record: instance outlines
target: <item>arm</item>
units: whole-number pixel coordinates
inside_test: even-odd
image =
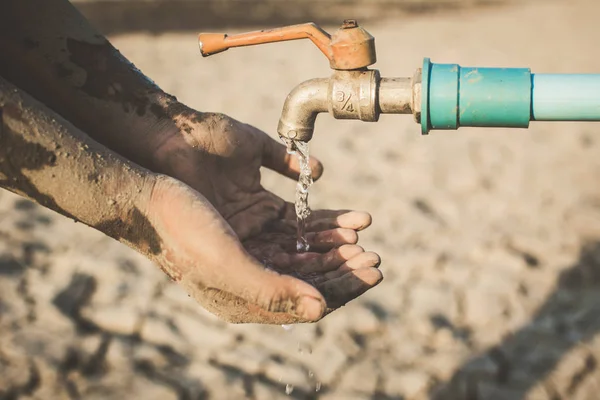
[[[345,245],[320,255],[316,253],[292,255],[279,251],[273,265],[280,273],[268,269],[246,251],[233,230],[206,198],[181,182],[167,176],[154,174],[122,158],[89,138],[75,127],[11,84],[0,77],[0,186],[31,199],[57,212],[93,227],[147,256],[203,306],[223,319],[234,322],[287,323],[317,320],[378,283],[382,277],[375,267],[380,261],[374,253],[367,253],[357,246]],[[261,259],[273,253],[276,247],[295,239],[294,235],[272,232],[262,245],[260,236],[255,238],[250,250]],[[315,223],[320,226],[335,227],[361,224],[361,218],[326,211]],[[313,246],[331,248],[336,242],[347,243],[344,239],[332,237],[333,230],[313,235]],[[305,281],[286,274],[291,268],[300,279],[304,273],[310,278]],[[318,283],[309,283],[317,275]]]
[[[170,136],[179,131],[174,120],[192,112],[164,92],[131,64],[101,35],[88,22],[67,0],[5,0],[0,7],[0,75],[48,106],[97,141],[133,161],[148,168],[154,169],[152,156]],[[161,135],[150,133],[160,131]]]
[[[371,224],[368,213],[321,210],[307,227],[313,253],[296,254],[294,207],[263,188],[260,183],[261,165],[297,180],[299,166],[282,145],[259,130],[222,115],[208,114],[191,110],[163,92],[122,57],[66,0],[6,0],[0,4],[0,74],[53,109],[63,119],[3,80],[0,89],[3,126],[10,134],[1,136],[6,150],[21,142],[22,153],[0,150],[0,185],[83,222],[127,244],[153,259],[169,276],[185,287],[190,295],[214,313],[232,322],[286,323],[317,320],[381,282],[378,256],[355,245],[358,231]],[[315,180],[322,173],[322,164],[311,158]],[[155,175],[133,163],[172,176]],[[125,160],[101,145],[119,153]],[[95,142],[81,132],[87,132]]]
[[[77,129],[0,77],[0,186],[30,199],[59,213],[97,229],[147,255],[157,254],[160,248],[160,241],[157,234],[145,216],[147,204],[156,176],[124,159],[91,140]]]
[[[175,179],[152,173],[122,158],[90,139],[75,127],[11,84],[0,77],[0,187],[13,191],[55,211],[92,227],[128,245],[153,260],[175,281],[182,285],[192,297],[219,316],[233,322],[285,323],[317,320],[324,315],[325,300],[315,288],[297,279],[268,271],[244,250],[233,231],[203,196]]]

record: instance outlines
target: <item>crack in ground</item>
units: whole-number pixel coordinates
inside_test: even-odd
[[[588,354],[585,360],[584,364],[581,369],[574,374],[571,379],[567,388],[567,394],[573,395],[576,391],[587,378],[597,369],[598,365],[596,358],[592,354]]]
[[[36,390],[40,387],[41,383],[41,378],[39,370],[37,366],[34,361],[30,360],[29,363],[29,377],[27,381],[22,385],[18,386],[14,386],[5,391],[0,391],[0,400],[17,400],[23,396],[29,396],[33,395]]]

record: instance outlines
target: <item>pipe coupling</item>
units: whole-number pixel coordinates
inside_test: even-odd
[[[377,99],[380,76],[378,70],[360,70],[358,71],[336,71],[330,79],[328,91],[329,95],[328,109],[332,116],[337,119],[358,119],[364,121],[373,122],[378,121],[379,117],[378,103]]]

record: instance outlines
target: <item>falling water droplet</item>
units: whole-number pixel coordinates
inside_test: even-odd
[[[321,382],[317,382],[315,387],[315,391],[318,392],[320,391],[321,387]]]
[[[285,393],[288,395],[289,395],[293,392],[294,388],[294,386],[290,384],[287,384],[285,389]]]

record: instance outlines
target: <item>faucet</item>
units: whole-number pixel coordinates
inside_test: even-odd
[[[331,36],[315,24],[310,23],[235,35],[204,33],[199,34],[199,45],[202,56],[207,56],[221,52],[234,47],[307,38],[311,40],[328,59],[333,72],[330,78],[319,78],[306,81],[298,85],[290,92],[285,101],[278,127],[278,134],[283,138],[308,142],[313,137],[315,119],[319,113],[328,112],[338,119],[355,119],[371,122],[377,122],[381,113],[418,113],[419,99],[416,95],[421,92],[414,87],[420,85],[420,78],[381,78],[378,70],[367,68],[376,62],[375,42],[373,37],[354,20],[345,20],[339,29]]]
[[[382,78],[378,70],[367,68],[376,62],[375,40],[355,19],[344,20],[340,28],[330,35],[314,23],[310,23],[232,35],[217,33],[201,33],[198,37],[200,52],[205,57],[236,47],[309,38],[327,58],[333,71],[331,77],[312,79],[301,83],[290,92],[285,101],[277,130],[280,137],[286,141],[310,141],[313,137],[315,120],[319,113],[328,112],[336,119],[353,119],[371,122],[378,121],[380,114],[412,114],[416,123],[420,123],[422,134],[427,134],[432,130],[454,130],[462,126],[528,128],[530,121],[600,121],[600,74],[532,74],[529,68],[496,68],[462,67],[456,64],[434,64],[427,57],[411,78]]]

